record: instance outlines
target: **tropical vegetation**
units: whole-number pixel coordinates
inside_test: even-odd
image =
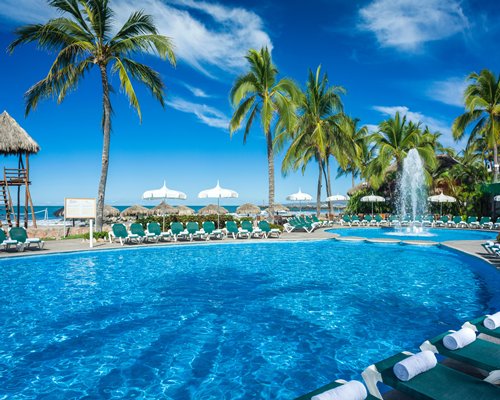
[[[35,109],[41,99],[56,98],[58,103],[62,102],[70,91],[75,90],[80,82],[93,68],[97,68],[100,74],[102,91],[102,123],[103,139],[101,175],[98,188],[96,226],[98,230],[102,230],[105,193],[108,173],[112,109],[111,100],[110,74],[118,74],[122,90],[141,119],[140,105],[132,81],[137,81],[146,86],[157,101],[164,107],[164,84],[159,73],[148,66],[133,58],[139,54],[157,53],[162,59],[168,59],[172,65],[176,65],[171,39],[159,34],[152,17],[141,11],[134,11],[122,26],[116,30],[113,11],[110,7],[108,0],[52,0],[48,3],[61,15],[48,21],[44,24],[32,24],[18,28],[15,33],[17,37],[9,46],[8,50],[12,52],[20,45],[35,42],[41,50],[58,53],[46,77],[32,86],[25,94],[26,106],[26,114]]]

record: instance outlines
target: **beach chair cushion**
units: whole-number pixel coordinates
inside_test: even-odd
[[[473,325],[479,333],[487,334],[487,335],[500,339],[500,327],[495,329],[496,330],[491,330],[485,327],[483,323],[484,323],[485,316],[481,316],[483,317],[480,317],[470,321],[469,324]]]
[[[338,380],[333,382],[332,382],[325,385],[319,388],[301,396],[295,399],[296,400],[311,400],[311,398],[315,396],[325,392],[329,390],[334,389],[338,387],[344,385],[345,381]],[[376,397],[372,396],[373,395],[368,395],[365,400],[376,400]]]

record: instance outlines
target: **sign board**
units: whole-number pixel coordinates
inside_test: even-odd
[[[64,213],[64,217],[67,219],[73,218],[78,219],[96,219],[96,199],[92,198],[65,198]]]

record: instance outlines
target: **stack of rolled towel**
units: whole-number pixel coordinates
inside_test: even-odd
[[[402,381],[408,381],[416,376],[433,368],[436,366],[437,362],[436,358],[433,352],[426,350],[411,356],[395,364],[393,368],[393,372],[398,379]]]
[[[320,394],[313,396],[311,400],[365,400],[367,396],[367,392],[365,386],[361,382],[353,380],[344,384],[340,386],[326,391]]]
[[[476,335],[473,329],[465,327],[457,331],[452,333],[448,335],[443,338],[443,344],[447,349],[452,350],[457,350],[462,348],[470,344],[476,340]]]
[[[494,330],[500,327],[500,311],[492,315],[487,315],[483,322],[484,325],[487,329]]]

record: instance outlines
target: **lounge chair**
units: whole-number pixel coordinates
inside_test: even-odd
[[[183,224],[180,222],[171,222],[170,232],[175,242],[179,239],[188,240],[189,238],[189,234],[187,230],[185,230]]]
[[[487,241],[486,243],[482,243],[481,246],[485,249],[487,253],[494,255],[497,255],[497,253],[500,249],[500,243],[495,242],[491,241]]]
[[[259,238],[263,238],[264,236],[264,232],[259,228],[255,228],[253,225],[252,221],[247,220],[243,220],[241,223],[241,228],[249,232],[249,237]]]
[[[403,217],[400,221],[400,226],[403,226],[408,227],[410,224],[410,217],[407,215]]]
[[[351,219],[351,226],[357,225],[355,226],[360,226],[361,222],[358,216],[359,215],[353,215]]]
[[[492,229],[500,229],[500,217],[498,218],[497,218],[493,224]]]
[[[455,331],[449,331],[424,342],[420,347],[421,351],[429,350],[436,354],[440,354],[444,356],[464,363],[485,371],[489,374],[485,379],[486,382],[495,383],[500,380],[500,345],[495,343],[478,338],[473,342],[462,348],[455,350],[451,350],[444,346],[443,341],[444,337]]]
[[[351,218],[349,215],[344,214],[341,220],[340,221],[341,226],[342,226],[346,225],[351,226],[352,219]]]
[[[188,234],[190,242],[191,241],[195,239],[205,240],[206,238],[206,234],[204,230],[200,230],[200,227],[198,222],[193,221],[189,221],[186,225],[186,230]]]
[[[144,231],[142,224],[137,222],[131,224],[129,229],[131,234],[133,234],[138,235],[141,239],[142,242],[150,241],[151,240],[157,242],[158,242],[159,238],[156,234],[148,231],[148,232]]]
[[[425,227],[430,227],[434,226],[434,217],[431,215],[425,215],[422,221],[422,226]]]
[[[267,238],[274,236],[278,238],[281,236],[281,230],[277,228],[271,228],[270,224],[266,221],[264,220],[258,222],[259,227],[264,234],[264,237]]]
[[[206,221],[202,224],[205,235],[206,233],[205,240],[209,240],[213,238],[216,239],[223,239],[224,235],[223,231],[220,229],[216,229],[215,227],[215,223],[212,221]]]
[[[393,372],[393,368],[395,364],[413,355],[407,352],[403,352],[368,367],[362,374],[371,395],[379,399],[383,399],[376,384],[380,382],[406,394],[417,400],[490,400],[500,398],[500,389],[494,385],[438,363],[435,367],[414,377],[407,381],[402,381],[397,378]]]
[[[482,317],[477,318],[467,322],[462,326],[464,327],[468,327],[472,329],[476,332],[478,332],[495,338],[500,339],[500,327],[495,329],[496,330],[491,330],[485,327],[483,323],[486,316],[482,316]]]
[[[108,233],[108,238],[111,244],[117,238],[122,246],[126,243],[137,242],[135,243],[140,243],[142,239],[139,235],[128,232],[124,224],[120,223],[116,223],[111,225],[111,232]]]
[[[226,224],[227,235],[231,234],[233,238],[233,239],[242,238],[250,238],[250,232],[241,228],[238,228],[238,227],[235,221],[227,221]]]
[[[389,226],[393,227],[396,226],[400,226],[401,224],[401,223],[398,216],[392,215],[389,218]]]
[[[465,220],[464,222],[461,216],[454,216],[453,219],[448,222],[448,226],[451,227],[459,227],[460,224],[465,224],[466,226]]]
[[[479,222],[480,227],[484,229],[491,229],[493,228],[493,224],[491,220],[491,217],[481,217],[480,221]]]
[[[31,248],[31,245],[37,245],[39,249],[43,249],[45,242],[39,238],[28,238],[26,230],[22,227],[14,227],[9,230],[9,234],[10,240],[13,240],[23,244],[23,248],[27,249]]]
[[[7,238],[6,234],[5,233],[1,228],[0,230],[0,248],[4,250],[8,250],[13,246],[18,251],[24,251],[24,243],[20,242],[19,241]]]
[[[470,216],[472,217],[468,217],[466,222],[467,226],[467,227],[472,228],[479,228],[480,226],[480,225],[478,221],[476,216]]]
[[[369,214],[365,215],[364,216],[362,222],[361,220],[361,225],[366,226],[370,225],[373,220],[372,216]]]
[[[347,383],[347,381],[343,380],[336,380],[313,391],[299,397],[294,400],[310,400],[315,396],[319,395],[329,390],[334,389],[343,385]],[[376,398],[371,395],[369,395],[364,399],[369,400],[376,400]]]
[[[445,216],[440,216],[440,218],[436,221],[434,222],[434,226],[437,227],[444,227],[448,225],[449,220],[448,216],[444,215]]]
[[[170,240],[172,237],[171,232],[162,232],[161,228],[159,223],[155,222],[151,222],[147,224],[147,234],[155,234],[159,241],[160,240],[166,239]]]

